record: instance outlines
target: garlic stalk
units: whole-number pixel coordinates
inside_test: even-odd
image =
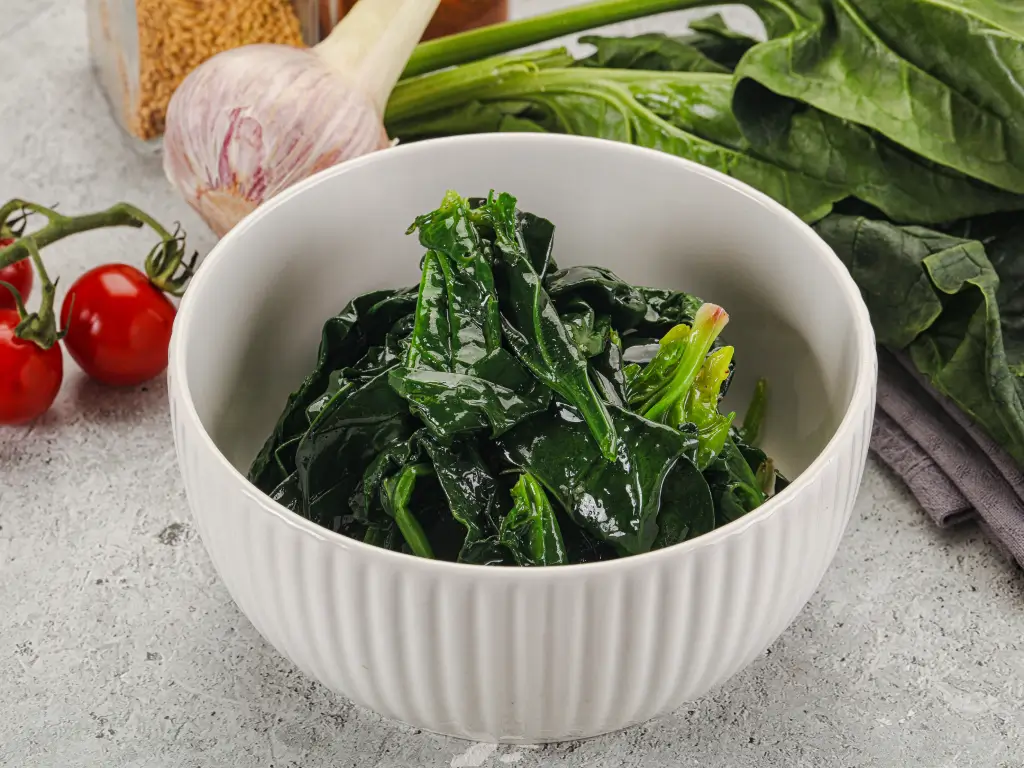
[[[289,186],[321,170],[357,156],[390,146],[382,120],[385,105],[408,59],[439,5],[439,0],[359,0],[325,40],[311,49],[265,44],[245,46],[215,55],[193,71],[177,89],[168,106],[164,143],[164,171],[170,181],[219,237],[259,205]]]

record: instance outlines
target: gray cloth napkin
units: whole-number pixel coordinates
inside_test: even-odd
[[[871,441],[871,450],[903,480],[925,510],[941,528],[974,519],[1007,556],[1024,566],[1024,474],[1006,452],[993,441],[947,398],[934,390],[905,357],[880,349],[877,406]]]

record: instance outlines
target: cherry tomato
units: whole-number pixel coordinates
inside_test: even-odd
[[[129,386],[142,383],[160,374],[167,367],[169,342],[176,310],[164,293],[150,283],[145,274],[130,265],[109,264],[92,269],[79,277],[67,292],[61,308],[61,327],[67,330],[63,342],[73,358],[89,376],[103,383],[118,386]]]
[[[27,300],[32,287],[34,273],[30,259],[23,259],[15,264],[0,269],[0,280],[11,284],[18,290],[23,299]],[[16,304],[13,295],[6,287],[0,285],[0,309],[15,308]],[[0,250],[15,242],[12,238],[0,238]]]
[[[45,350],[33,342],[17,338],[14,331],[20,320],[16,311],[0,308],[0,425],[15,425],[29,422],[41,415],[51,406],[59,390],[63,374],[63,360],[60,345],[56,344]]]

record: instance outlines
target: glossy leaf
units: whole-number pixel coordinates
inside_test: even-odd
[[[615,406],[609,406],[619,438],[614,462],[606,460],[598,449],[578,409],[563,402],[556,402],[551,412],[535,416],[498,440],[498,444],[508,461],[537,478],[580,525],[596,538],[611,543],[623,553],[636,554],[650,549],[657,534],[657,522],[662,486],[669,471],[687,448],[687,438],[677,430],[655,423]]]
[[[411,464],[405,466],[398,474],[385,480],[382,486],[382,497],[385,509],[394,520],[405,541],[412,553],[420,557],[434,559],[434,553],[429,541],[412,507],[412,496],[418,479],[432,473],[432,467],[426,464]]]
[[[620,342],[615,334],[610,336],[603,350],[588,361],[592,380],[606,403],[622,407],[626,407],[626,382]]]
[[[608,269],[594,266],[576,266],[550,273],[544,280],[545,289],[561,308],[570,309],[569,300],[582,300],[598,315],[608,315],[614,327],[625,330],[636,327],[647,315],[649,307],[644,295],[634,286],[624,281]]]
[[[421,244],[428,249],[424,265],[408,367],[425,367],[432,370],[467,373],[472,365],[501,346],[501,324],[491,265],[491,257],[474,223],[468,202],[456,193],[448,192],[438,210],[417,218],[409,231],[418,230]],[[447,348],[447,359],[442,359]]]
[[[333,371],[356,363],[370,345],[380,343],[396,321],[404,315],[411,313],[415,304],[415,292],[411,289],[374,291],[355,298],[337,315],[327,320],[323,327],[316,366],[289,397],[274,429],[250,467],[248,477],[258,487],[268,492],[294,470],[293,466],[282,467],[272,459],[281,445],[302,435],[309,426],[305,411],[312,401],[322,395],[330,375]]]
[[[502,349],[497,349],[473,366],[470,372],[464,374],[403,367],[391,370],[389,382],[394,391],[409,402],[412,409],[434,436],[444,443],[450,443],[454,437],[460,434],[488,429],[492,437],[498,436],[533,414],[546,409],[551,397],[550,390],[530,376],[509,353]]]
[[[756,383],[754,392],[743,419],[742,425],[738,431],[744,442],[754,446],[758,443],[761,433],[767,407],[767,381],[762,378]]]
[[[572,339],[583,355],[589,358],[601,354],[604,350],[609,338],[612,328],[609,316],[598,316],[592,307],[584,301],[575,299],[563,304],[559,309],[559,314]]]
[[[658,549],[680,543],[713,530],[715,526],[715,510],[710,487],[697,467],[687,456],[682,456],[670,472],[662,489],[660,510],[657,518],[658,530],[652,549]]]
[[[586,360],[572,339],[550,298],[547,294],[528,254],[516,208],[516,199],[507,194],[502,194],[489,200],[487,208],[495,233],[496,269],[501,276],[504,293],[502,300],[505,336],[516,355],[537,378],[580,410],[603,455],[610,460],[616,456],[616,432],[608,411],[590,379]]]
[[[303,513],[312,520],[330,528],[336,518],[348,511],[348,502],[360,481],[367,466],[385,447],[412,434],[416,426],[405,402],[393,392],[388,384],[388,373],[382,373],[344,399],[333,401],[321,413],[303,437],[296,452],[297,477],[303,500]]]
[[[734,435],[725,441],[721,452],[714,462],[704,474],[710,488],[715,507],[717,525],[723,525],[737,519],[763,504],[767,498],[756,475],[738,445]]]
[[[560,565],[568,563],[568,555],[561,534],[555,512],[541,484],[528,473],[524,473],[512,490],[513,506],[501,523],[499,538],[512,554],[517,564],[524,566]]]

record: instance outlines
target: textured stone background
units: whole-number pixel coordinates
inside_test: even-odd
[[[30,430],[0,430],[0,765],[49,767],[354,766],[687,766],[710,768],[830,766],[1021,766],[1024,737],[1024,581],[971,526],[952,532],[935,531],[897,483],[875,464],[870,464],[856,515],[817,596],[768,653],[716,692],[660,721],[593,741],[532,749],[476,745],[404,729],[347,703],[299,674],[257,635],[223,590],[193,529],[173,460],[164,382],[125,392],[109,392],[87,382],[69,360],[65,386],[54,409]],[[135,154],[119,137],[88,69],[82,1],[0,0],[0,197],[23,196],[79,212],[128,198],[167,221],[181,220],[203,253],[212,243],[197,219],[169,192],[154,158]],[[69,281],[88,266],[115,259],[139,263],[150,242],[138,233],[109,232],[84,236],[47,250],[48,262]],[[519,0],[515,13],[535,13],[557,3]]]

